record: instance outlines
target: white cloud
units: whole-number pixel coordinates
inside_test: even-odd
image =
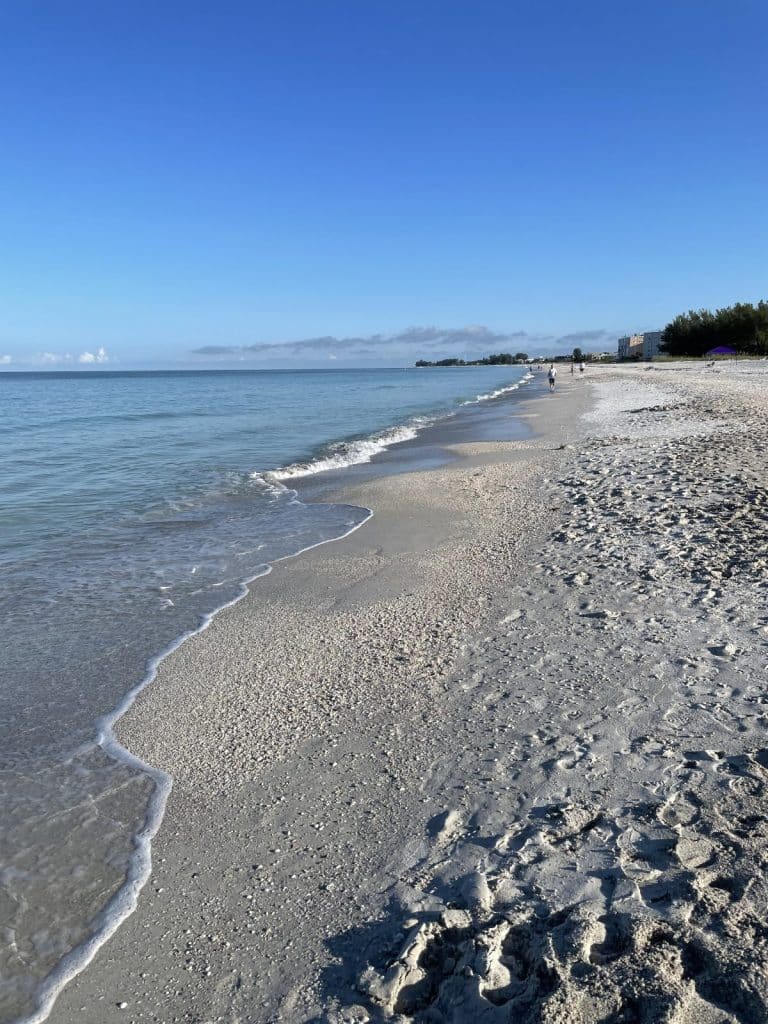
[[[48,352],[44,352],[31,361],[38,363],[42,363],[46,365],[55,365],[72,361],[72,355],[68,353],[63,354]]]
[[[104,346],[100,346],[95,353],[85,351],[79,355],[78,362],[85,364],[102,364],[109,361],[109,357]]]
[[[6,365],[12,363],[12,358],[9,354],[0,355],[0,365]]]

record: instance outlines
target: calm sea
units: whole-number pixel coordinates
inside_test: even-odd
[[[150,680],[155,660],[242,592],[244,583],[265,572],[273,561],[356,529],[370,513],[357,507],[301,502],[291,485],[302,476],[369,460],[382,450],[416,435],[424,426],[519,384],[526,371],[515,366],[452,369],[390,370],[0,374],[0,621],[3,648],[0,663],[0,906],[0,1021],[43,1019],[58,988],[129,911],[148,870],[148,843],[161,817],[168,779],[127,755],[114,741],[109,727],[136,689]]]

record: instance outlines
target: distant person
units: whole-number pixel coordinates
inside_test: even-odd
[[[552,362],[549,368],[548,375],[548,379],[550,391],[554,391],[555,386],[557,370]]]
[[[572,359],[571,365],[571,369],[570,371],[572,376],[574,373],[574,363]]]
[[[583,374],[585,370],[585,364],[582,360],[579,367],[580,373],[581,374]]]

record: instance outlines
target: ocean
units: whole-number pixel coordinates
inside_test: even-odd
[[[110,727],[152,677],[158,660],[245,592],[246,583],[269,571],[276,561],[351,532],[370,516],[369,509],[300,499],[301,481],[370,461],[437,424],[504,401],[528,376],[521,366],[417,369],[254,371],[0,373],[0,549],[2,650],[0,696],[0,1021],[43,1021],[58,990],[90,957],[131,909],[148,874],[151,837],[159,824],[170,781],[161,771],[137,761],[115,741]]]

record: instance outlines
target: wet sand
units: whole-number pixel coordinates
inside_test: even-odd
[[[154,870],[135,913],[61,995],[49,1019],[56,1022],[487,1021],[591,1022],[596,1021],[757,1022],[767,1019],[765,841],[766,713],[762,691],[768,639],[765,463],[767,372],[759,363],[719,368],[672,366],[589,369],[584,380],[563,375],[552,397],[538,379],[535,398],[521,406],[538,431],[530,440],[463,444],[444,468],[365,481],[338,497],[374,509],[375,518],[350,537],[281,564],[244,599],[172,655],[117,730],[135,754],[174,775],[174,787],[154,849]]]

